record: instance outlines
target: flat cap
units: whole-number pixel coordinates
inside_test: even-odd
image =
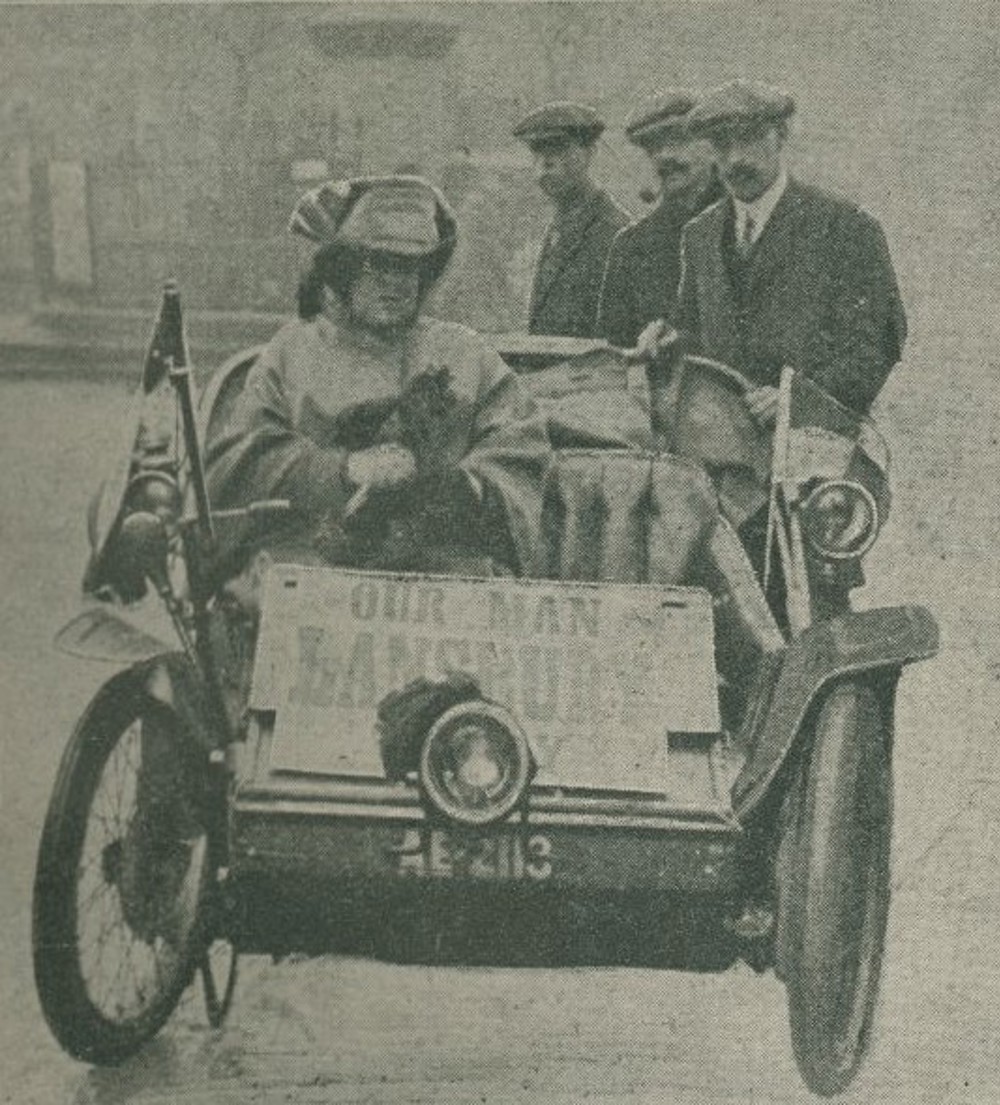
[[[575,140],[587,144],[594,142],[605,129],[605,125],[595,109],[588,105],[567,101],[556,101],[541,106],[524,117],[512,130],[513,135],[530,146],[538,143],[561,139]]]
[[[645,146],[650,140],[663,137],[685,137],[687,129],[687,115],[696,104],[696,95],[689,89],[672,88],[658,92],[642,102],[627,117],[624,130],[629,141],[636,145]]]
[[[795,101],[790,94],[781,89],[758,82],[738,79],[711,90],[694,106],[688,117],[688,128],[693,135],[704,136],[723,128],[749,126],[764,123],[775,123],[787,119],[795,111]]]

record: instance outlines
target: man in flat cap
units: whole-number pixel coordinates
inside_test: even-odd
[[[605,125],[591,106],[566,102],[554,102],[537,109],[521,121],[512,132],[533,152],[539,186],[554,205],[555,215],[548,228],[536,268],[529,307],[528,330],[532,333],[595,337],[598,302],[608,253],[615,234],[631,220],[629,214],[591,180],[590,170],[594,146]]]
[[[613,241],[605,273],[598,315],[597,332],[613,344],[625,347],[633,346],[645,325],[655,318],[674,319],[680,270],[680,245],[682,229],[687,220],[721,197],[723,191],[715,171],[710,144],[687,134],[686,117],[695,104],[695,93],[685,89],[666,89],[640,104],[629,117],[624,130],[628,139],[646,153],[660,181],[660,197],[652,211],[636,223],[621,230]]]
[[[637,345],[654,360],[664,346],[685,348],[733,366],[752,381],[744,400],[753,418],[764,429],[774,426],[782,367],[791,366],[855,412],[866,413],[901,354],[906,335],[906,319],[885,236],[877,220],[851,203],[788,177],[784,157],[788,120],[795,108],[792,97],[778,89],[748,81],[733,81],[707,94],[688,116],[689,130],[710,140],[727,196],[687,223],[682,234],[682,270],[675,332],[664,319],[645,329]],[[739,534],[758,573],[763,575],[768,532],[765,488],[740,484]]]
[[[746,398],[753,417],[766,426],[773,421],[782,366],[788,365],[808,376],[841,402],[859,412],[868,411],[893,366],[899,361],[906,335],[906,319],[885,236],[879,222],[850,202],[788,177],[783,153],[795,101],[779,89],[739,79],[712,91],[689,113],[689,131],[710,140],[727,196],[695,218],[684,228],[677,323],[698,352],[736,367],[756,385]],[[644,333],[642,344],[653,349],[668,327],[654,326]]]

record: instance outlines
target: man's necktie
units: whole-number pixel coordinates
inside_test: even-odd
[[[754,243],[755,221],[748,215],[745,219],[741,236],[738,245],[738,251],[741,258],[745,260],[748,256],[753,248]]]

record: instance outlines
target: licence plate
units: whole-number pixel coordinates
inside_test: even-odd
[[[406,828],[392,850],[397,860],[397,872],[403,877],[464,878],[491,881],[515,881],[544,882],[551,877],[553,869],[553,851],[551,839],[545,834],[534,832],[527,835],[501,832],[489,835],[462,833],[435,827],[428,829]]]

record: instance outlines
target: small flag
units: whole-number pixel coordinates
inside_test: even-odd
[[[857,481],[873,495],[881,517],[885,517],[889,504],[888,468],[890,459],[888,447],[883,437],[868,418],[845,407],[802,373],[785,370],[790,374],[785,393],[780,401],[775,440],[774,479],[791,495],[797,487],[819,479],[847,479]]]

